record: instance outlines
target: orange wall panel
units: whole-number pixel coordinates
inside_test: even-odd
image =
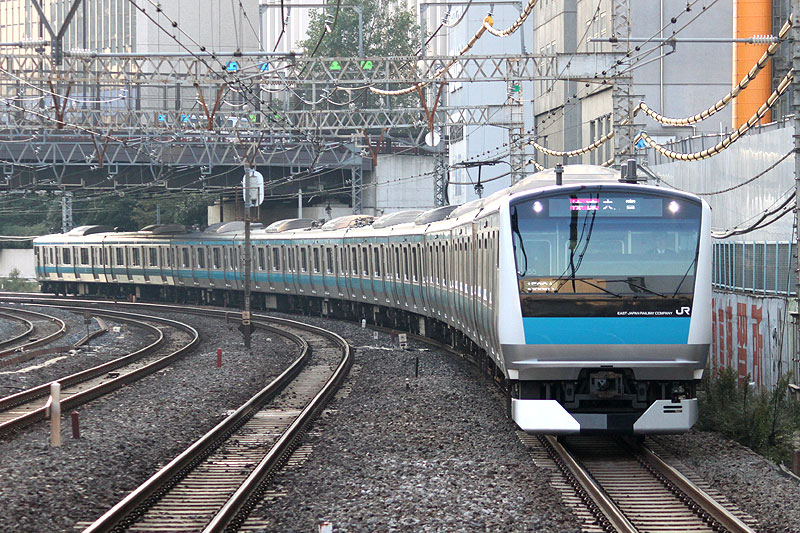
[[[748,38],[754,35],[768,35],[772,33],[772,0],[734,0],[734,38]],[[732,103],[733,128],[737,128],[749,119],[767,99],[771,93],[771,64],[769,63],[750,84]],[[737,84],[749,71],[766,50],[768,45],[754,45],[743,43],[734,43],[733,60],[733,85]],[[762,120],[767,123],[771,120],[771,113],[767,113]]]

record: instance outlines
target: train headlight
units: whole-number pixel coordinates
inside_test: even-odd
[[[533,211],[538,214],[539,213],[541,213],[543,209],[543,206],[541,202],[539,201],[535,201],[533,204]]]
[[[672,214],[676,214],[680,209],[680,205],[676,201],[672,200],[668,205],[668,209]]]

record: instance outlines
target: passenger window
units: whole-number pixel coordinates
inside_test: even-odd
[[[307,251],[304,247],[300,249],[301,263],[301,271],[305,273],[308,269],[307,260]]]
[[[313,268],[315,273],[321,272],[320,271],[320,262],[319,249],[315,247],[314,249],[313,247]]]
[[[134,248],[133,250],[132,248],[132,265],[136,266],[140,265],[140,252],[138,248]]]
[[[369,268],[369,262],[368,251],[366,247],[362,247],[362,268],[363,276],[367,277],[370,275]]]
[[[63,263],[68,265],[71,264],[71,256],[70,249],[66,248],[64,248],[62,252]]]
[[[189,253],[188,248],[183,248],[182,251],[182,266],[185,268],[190,266],[190,264]]]
[[[330,274],[334,273],[334,256],[333,252],[331,248],[326,248],[326,272]]]
[[[357,251],[355,247],[352,247],[352,252],[351,256],[352,262],[351,266],[353,275],[358,275],[358,266],[357,264],[358,260]]]
[[[262,248],[258,248],[258,269],[262,271],[265,269],[265,250]]]
[[[396,279],[400,279],[400,261],[399,248],[394,247],[395,257],[395,273]]]
[[[404,268],[404,279],[406,282],[409,278],[409,265],[408,248],[404,246],[403,250]]]
[[[274,271],[280,270],[280,252],[279,248],[275,247],[272,248],[272,253],[273,257],[272,266]]]
[[[158,265],[157,256],[157,250],[154,248],[150,248],[149,251],[149,265],[152,266],[156,266]]]
[[[80,251],[81,260],[81,264],[86,265],[90,264],[89,257],[88,248],[81,248]]]
[[[340,263],[339,267],[340,269],[341,275],[345,275],[347,270],[347,266],[346,262],[347,258],[346,250],[343,246],[340,250]]]
[[[417,249],[416,247],[412,249],[412,279],[415,283],[418,279],[418,256]]]
[[[205,250],[201,248],[197,250],[197,262],[198,268],[203,269],[205,269],[206,265],[205,264]]]
[[[218,269],[222,269],[221,260],[220,248],[219,248],[212,248],[212,252],[213,268]]]
[[[287,251],[288,255],[288,267],[289,271],[294,272],[295,270],[295,262],[294,249],[290,247]]]
[[[377,247],[373,248],[374,262],[374,273],[376,277],[381,277],[380,255],[380,251]]]

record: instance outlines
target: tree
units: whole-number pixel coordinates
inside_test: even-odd
[[[365,57],[378,56],[406,56],[414,54],[419,38],[419,28],[412,13],[406,10],[395,0],[386,1],[376,0],[354,0],[346,2],[347,6],[358,6],[362,9],[363,25],[363,44]],[[341,7],[331,33],[324,37],[315,55],[322,57],[358,57],[358,48],[359,32],[357,10],[350,7]],[[312,53],[325,30],[328,17],[333,17],[336,9],[333,3],[329,9],[311,11],[308,38],[301,43],[307,55]]]

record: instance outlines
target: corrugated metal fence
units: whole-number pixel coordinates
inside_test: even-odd
[[[800,369],[800,357],[795,349],[794,328],[787,308],[790,300],[796,293],[797,274],[794,243],[788,242],[758,242],[722,241],[714,243],[713,252],[713,336],[710,363],[713,370],[728,367],[736,369],[740,382],[752,382],[759,388],[771,389],[783,373],[792,372],[796,382]]]

